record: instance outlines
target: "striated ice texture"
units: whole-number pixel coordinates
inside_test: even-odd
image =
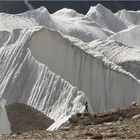
[[[25,103],[34,107],[43,112],[48,116],[53,119],[57,122],[62,123],[64,118],[66,119],[73,114],[77,112],[84,112],[84,106],[86,99],[85,93],[78,91],[77,87],[74,87],[59,76],[55,74],[46,66],[36,61],[34,57],[31,55],[31,51],[29,50],[29,46],[28,42],[30,37],[34,30],[28,29],[22,31],[17,29],[13,31],[13,33],[8,40],[4,46],[0,50],[0,67],[1,65],[0,74],[0,87],[2,98],[6,99],[8,105],[16,102]],[[18,33],[19,35],[17,40],[12,41]]]
[[[90,49],[83,43],[79,45],[73,41],[72,43],[68,38],[70,37],[65,38],[61,35],[55,31],[44,29],[42,29],[37,32],[33,34],[29,43],[31,51],[34,57],[39,61],[47,65],[51,70],[57,74],[61,75],[64,79],[71,83],[86,93],[89,99],[91,107],[94,112],[100,111],[104,111],[112,108],[128,106],[133,100],[139,101],[140,94],[139,93],[140,88],[139,83],[133,76],[125,71],[115,64],[110,62],[98,53]]]

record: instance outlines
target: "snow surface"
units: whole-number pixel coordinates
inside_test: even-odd
[[[140,27],[131,27],[114,14],[111,11],[99,4],[95,7],[91,7],[88,13],[85,15],[80,14],[73,10],[65,8],[50,15],[47,9],[43,7],[23,13],[15,15],[1,13],[0,17],[0,92],[1,98],[5,99],[7,104],[18,102],[27,104],[45,113],[45,114],[56,121],[48,130],[52,130],[60,128],[68,119],[72,115],[78,112],[83,112],[85,108],[85,102],[88,101],[89,108],[90,112],[96,112],[105,111],[113,108],[129,106],[133,101],[140,102],[139,64],[139,48],[135,48],[129,44],[130,46],[125,45],[116,41],[108,40],[119,34],[117,38],[123,38],[125,41],[125,36],[120,36],[121,32],[127,32],[128,30],[128,37],[126,36],[126,42],[134,42],[138,43],[137,35],[139,35],[137,31]],[[122,31],[116,34],[115,33],[115,32]],[[132,34],[134,29],[134,35]]]

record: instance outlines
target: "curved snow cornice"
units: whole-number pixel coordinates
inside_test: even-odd
[[[43,35],[39,36],[41,34],[46,34],[51,35],[51,33],[54,38],[51,39],[53,40],[58,39],[64,43],[68,45],[65,47],[71,47],[76,48],[85,53],[88,55],[90,55],[94,58],[96,59],[96,58],[104,62],[104,65],[107,65],[109,69],[115,70],[116,72],[120,72],[126,74],[127,74],[133,77],[130,73],[127,72],[122,69],[117,65],[113,63],[104,57],[104,55],[98,51],[91,50],[90,44],[92,44],[92,43],[91,41],[89,45],[86,43],[82,42],[82,41],[75,38],[76,39],[71,39],[71,37],[63,35],[62,33],[57,31],[58,30],[54,30],[46,28],[40,26],[39,28],[37,27],[33,33],[31,37],[30,42],[29,41],[30,46],[34,46],[32,44],[32,42],[33,44],[32,39],[35,40],[33,39],[37,36],[39,40],[42,36]],[[47,46],[43,45],[44,49],[45,49],[46,46],[46,50],[48,45]],[[107,43],[114,42],[115,42],[115,41],[111,41]],[[44,60],[44,64],[46,63],[46,66],[47,64]],[[101,42],[101,43],[102,44],[104,41]],[[96,39],[95,42],[97,41]],[[41,49],[40,51],[42,52]],[[32,29],[31,27],[30,29]],[[45,41],[44,39],[43,41]],[[137,48],[136,50],[138,50]],[[42,57],[41,55],[40,57]],[[36,56],[35,58],[37,58]],[[46,38],[47,40],[47,37]],[[118,43],[119,45],[119,42]],[[97,44],[98,46],[98,43]],[[125,48],[125,45],[124,46]],[[38,51],[37,52],[38,54]]]

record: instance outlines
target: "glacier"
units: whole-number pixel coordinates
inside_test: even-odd
[[[139,25],[134,25],[130,26],[125,22],[116,14],[99,4],[97,6],[91,7],[86,15],[80,14],[71,9],[64,8],[52,14],[44,7],[18,14],[12,15],[13,14],[0,13],[0,92],[0,100],[5,99],[7,105],[14,103],[23,103],[31,106],[39,110],[51,118],[55,120],[54,124],[47,130],[54,130],[63,126],[68,120],[70,116],[79,112],[84,112],[85,108],[85,102],[88,101],[89,112],[96,112],[107,111],[113,108],[130,106],[133,101],[140,103],[140,75],[139,70],[140,52],[139,47],[134,46],[133,40],[138,44],[138,33]],[[126,41],[117,40],[112,37],[115,35]],[[125,35],[122,37],[121,33],[126,32],[130,38]],[[137,34],[133,36],[132,32]],[[125,43],[130,41],[130,43]]]

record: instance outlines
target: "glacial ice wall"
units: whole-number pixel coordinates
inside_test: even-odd
[[[140,66],[140,49],[135,47],[132,47],[116,41],[112,40],[96,40],[94,41],[93,41],[88,44],[89,48],[89,50],[91,49],[93,51],[97,51],[99,52],[104,56],[110,61],[120,66],[125,70],[129,72],[134,75],[137,79],[140,79],[140,70],[139,72]]]
[[[51,70],[57,74],[62,76],[66,80],[74,85],[86,93],[89,99],[92,108],[94,112],[104,111],[113,108],[118,107],[122,107],[130,105],[133,100],[140,101],[140,93],[139,95],[140,89],[139,82],[129,73],[128,73],[116,65],[108,61],[102,56],[98,53],[87,48],[87,45],[81,44],[82,45],[77,45],[73,42],[67,39],[56,31],[52,31],[47,29],[41,29],[32,35],[30,42],[29,40],[29,45],[32,53],[35,58],[42,63],[46,64]]]
[[[32,55],[30,49],[29,51],[29,46],[28,42],[32,34],[35,30],[35,28],[30,29],[20,30],[18,29],[14,30],[10,37],[8,39],[4,46],[0,48],[0,89],[1,99],[5,99],[7,104],[16,103],[14,102],[24,103],[29,105],[45,113],[46,115],[55,120],[55,124],[51,128],[51,130],[60,127],[62,123],[63,123],[73,114],[84,111],[84,104],[87,99],[86,95],[82,92],[78,91],[77,87],[74,87],[69,83],[64,80],[59,76],[52,72],[48,67],[43,64],[39,63]],[[19,35],[17,39],[17,34]],[[36,30],[38,30],[38,26]]]

